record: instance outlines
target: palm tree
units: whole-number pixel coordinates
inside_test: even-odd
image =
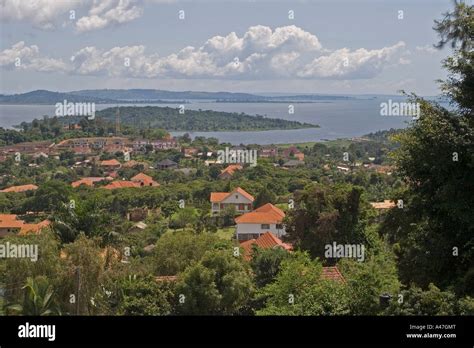
[[[34,278],[28,277],[25,286],[21,289],[25,290],[23,303],[11,305],[7,307],[8,311],[14,314],[33,316],[37,316],[60,315],[60,310],[56,305],[54,299],[55,292],[52,286],[46,277],[39,276]]]

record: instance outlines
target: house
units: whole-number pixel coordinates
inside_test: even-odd
[[[123,180],[124,181],[114,181],[110,183],[107,185],[103,186],[104,189],[112,190],[116,189],[127,188],[136,188],[141,187],[140,183],[138,182],[127,181]]]
[[[220,179],[230,179],[236,171],[241,170],[244,168],[239,164],[231,164],[221,171],[221,172],[218,177]]]
[[[38,188],[38,186],[32,184],[29,184],[25,185],[14,186],[1,190],[0,191],[1,192],[7,193],[8,192],[16,192],[16,193],[20,192],[24,192],[28,191],[37,190]]]
[[[72,182],[71,185],[74,188],[76,188],[82,185],[93,187],[96,182],[100,182],[104,180],[106,180],[106,178],[100,177],[86,177],[79,180]]]
[[[305,165],[305,162],[300,160],[289,160],[283,164],[283,167],[288,168],[292,168]]]
[[[168,169],[174,169],[178,167],[178,164],[175,162],[171,160],[167,159],[164,160],[157,163],[156,168],[161,170]]]
[[[343,283],[347,283],[345,279],[339,270],[337,266],[333,266],[331,267],[323,267],[322,269],[321,278],[327,280],[331,280]]]
[[[183,148],[182,151],[184,155],[185,158],[190,158],[194,157],[198,154],[199,150],[196,148]]]
[[[169,137],[166,137],[161,140],[154,140],[149,142],[149,143],[153,148],[155,150],[161,150],[178,149],[181,147],[180,146],[176,139],[176,138],[167,136]]]
[[[157,182],[153,180],[153,178],[143,173],[140,173],[131,178],[131,181],[137,183],[141,186],[150,186],[154,187],[161,186]]]
[[[340,171],[345,172],[349,172],[350,170],[350,168],[345,166],[337,166],[336,168]]]
[[[131,142],[131,145],[135,151],[145,151],[148,145],[154,150],[160,150],[179,149],[180,147],[178,141],[173,137],[165,137],[165,138],[157,140],[138,139]]]
[[[113,170],[121,168],[121,164],[118,160],[114,159],[110,159],[112,160],[104,160],[100,162],[100,165],[108,170]]]
[[[148,209],[146,208],[134,208],[130,210],[129,210],[127,214],[127,219],[130,221],[137,222],[145,220],[148,217],[149,213]]]
[[[234,206],[237,213],[244,213],[248,212],[252,210],[252,205],[254,201],[254,197],[241,188],[239,186],[231,192],[211,192],[210,200],[211,202],[211,214],[216,215],[220,214],[224,209],[230,206]]]
[[[268,158],[275,157],[278,155],[278,151],[277,148],[262,148],[259,152],[259,156],[263,158]]]
[[[385,200],[382,202],[372,202],[370,203],[373,208],[377,210],[387,210],[392,208],[396,206],[395,202],[394,202],[390,200]]]
[[[47,219],[39,223],[35,224],[30,224],[18,218],[18,216],[14,214],[0,214],[0,238],[10,234],[25,235],[32,233],[37,235],[43,228],[47,227],[50,223]]]
[[[294,146],[292,146],[288,148],[283,150],[282,153],[282,157],[291,159],[294,158],[295,158],[300,161],[303,161],[305,157],[303,153],[297,148]]]
[[[129,229],[129,232],[138,232],[142,231],[146,229],[148,225],[145,223],[141,221],[136,223]]]
[[[209,166],[222,164],[222,161],[218,160],[205,160],[204,162],[205,166]]]
[[[30,234],[38,234],[45,228],[50,225],[50,221],[48,220],[44,220],[36,224],[29,224],[25,223],[22,227],[18,235],[22,236]]]
[[[280,237],[286,234],[283,222],[285,215],[283,211],[270,203],[268,203],[250,212],[235,218],[235,221],[237,225],[236,232],[236,236],[237,240],[242,241],[253,239],[257,239],[258,237],[266,232],[272,232],[275,236]]]
[[[271,232],[265,232],[256,239],[252,239],[241,242],[240,246],[243,250],[243,258],[248,261],[252,258],[253,247],[254,245],[260,248],[265,249],[270,249],[280,248],[289,251],[293,248],[291,244],[285,243],[283,242]]]

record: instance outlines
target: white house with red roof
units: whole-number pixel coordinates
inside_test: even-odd
[[[252,205],[254,201],[254,197],[240,187],[238,187],[231,192],[211,192],[210,200],[211,202],[211,214],[216,215],[220,214],[226,207],[230,206],[234,206],[237,213],[241,214],[246,213],[252,211]]]
[[[242,215],[236,218],[235,221],[237,225],[236,232],[236,237],[238,241],[256,239],[266,232],[270,232],[279,238],[286,234],[285,228],[283,224],[283,220],[286,214],[280,209],[270,203],[268,203],[253,211]]]

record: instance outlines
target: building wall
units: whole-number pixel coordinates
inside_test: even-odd
[[[238,193],[235,193],[228,197],[224,200],[216,204],[212,202],[211,208],[211,212],[214,214],[218,214],[221,210],[221,204],[225,205],[224,206],[222,210],[223,210],[229,205],[234,205],[237,212],[240,213],[244,213],[252,211],[252,203],[250,200]],[[239,209],[239,204],[244,204],[244,209],[242,210]],[[250,204],[250,209],[248,205],[248,204]]]
[[[247,235],[255,234],[262,234],[269,231],[279,238],[286,234],[285,228],[279,229],[276,228],[276,224],[270,224],[270,228],[266,229],[262,229],[260,224],[247,224],[241,223],[237,224],[236,235],[238,240],[246,240],[252,238],[247,238],[246,239]]]

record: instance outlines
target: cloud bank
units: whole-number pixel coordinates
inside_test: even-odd
[[[63,25],[72,24],[78,33],[102,29],[110,26],[123,24],[134,20],[140,17],[143,13],[143,1],[133,0],[71,0],[67,1],[63,0],[0,0],[0,19],[7,21],[27,21],[31,23],[33,27],[45,30],[54,30]],[[76,18],[76,13],[83,12],[87,12],[87,15]],[[71,17],[71,11],[75,11],[72,19]]]
[[[81,75],[140,78],[229,79],[332,79],[336,80],[365,79],[375,77],[388,67],[401,64],[407,64],[405,43],[401,41],[390,46],[371,50],[360,48],[354,50],[343,48],[331,51],[324,48],[315,35],[295,26],[277,27],[273,31],[270,27],[259,25],[251,27],[240,37],[234,31],[226,36],[215,36],[209,39],[199,47],[188,46],[175,53],[163,57],[156,53],[148,53],[144,45],[115,47],[108,50],[91,46],[83,48],[73,54],[72,59],[63,60],[45,57],[41,55],[37,46],[26,46],[23,41],[17,43],[10,48],[0,52],[0,66],[7,69],[17,68],[14,63],[18,56],[22,61],[22,69],[36,71],[57,71]],[[103,1],[89,17],[93,18],[97,12],[106,17],[110,1]],[[102,22],[90,19],[84,22],[84,27],[99,27]],[[135,14],[125,11],[130,17]]]

